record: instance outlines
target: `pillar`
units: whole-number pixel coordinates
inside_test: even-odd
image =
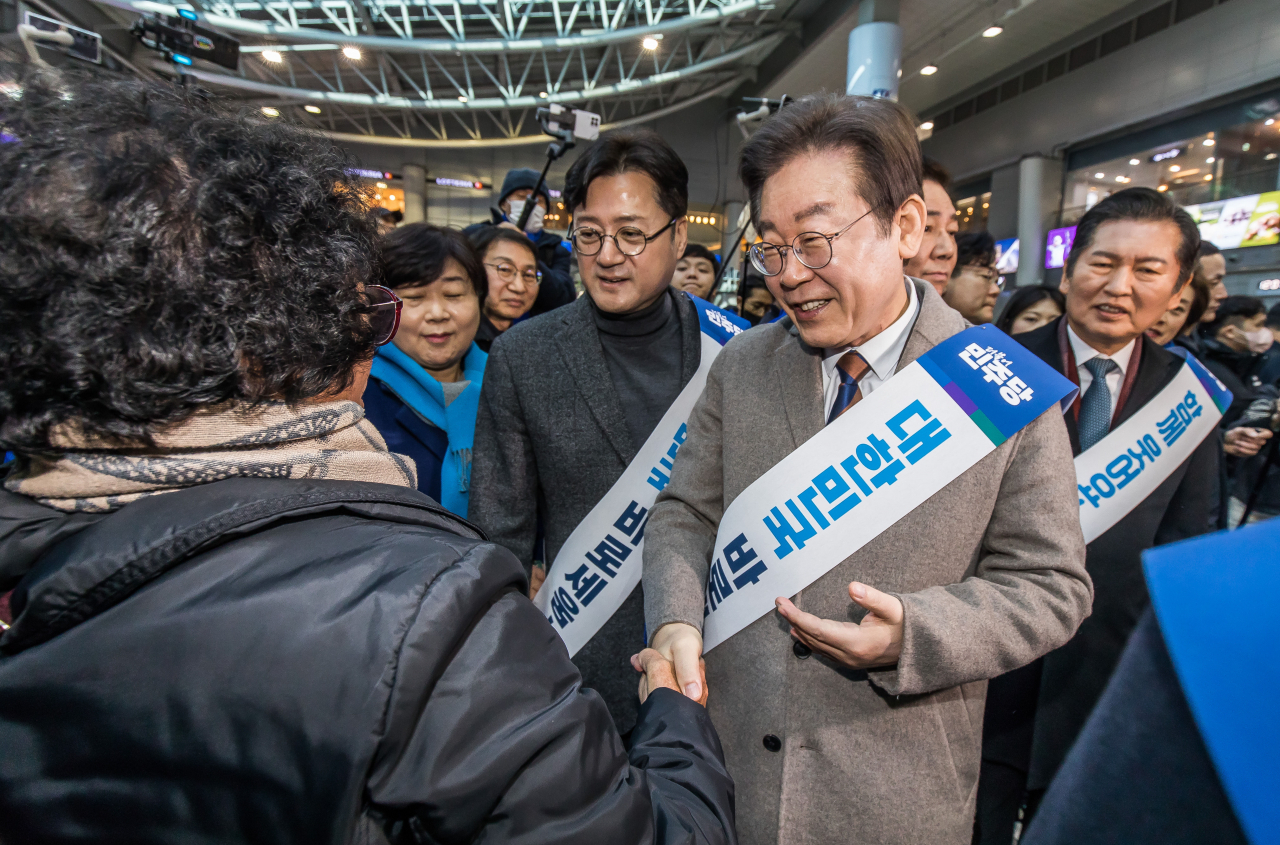
[[[1028,156],[1020,161],[1018,167],[1018,233],[1020,254],[1017,281],[1019,287],[1041,284],[1045,280],[1045,235],[1056,221],[1060,206],[1063,165],[1062,160],[1040,156]],[[1050,282],[1057,282],[1056,276]]]
[[[898,0],[861,0],[858,9],[858,25],[849,33],[846,81],[846,94],[868,96],[897,100],[901,63],[902,32],[898,22]]]
[[[402,176],[404,200],[404,222],[408,223],[425,222],[426,193],[425,178],[425,168],[421,165],[405,163],[402,167]]]

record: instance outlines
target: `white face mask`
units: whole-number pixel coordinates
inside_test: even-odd
[[[542,229],[545,215],[545,211],[536,201],[524,228],[525,233],[536,233]],[[526,200],[511,200],[510,205],[510,210],[507,216],[511,222],[518,223],[520,217],[524,210]]]
[[[1247,332],[1243,332],[1248,344],[1249,351],[1256,354],[1264,353],[1270,349],[1274,341],[1274,337],[1270,329],[1263,327]]]

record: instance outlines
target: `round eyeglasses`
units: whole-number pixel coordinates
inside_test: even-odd
[[[751,246],[748,252],[752,264],[758,271],[767,276],[775,276],[782,272],[788,252],[793,252],[802,265],[813,270],[821,269],[829,264],[833,256],[832,241],[842,235],[857,223],[871,213],[871,209],[834,234],[825,234],[817,232],[802,232],[793,239],[789,247],[766,243],[758,243]]]
[[[613,236],[590,227],[582,227],[574,230],[570,235],[570,239],[579,255],[594,256],[601,251],[606,238],[612,238],[619,252],[626,256],[633,257],[643,252],[647,245],[676,224],[677,220],[673,220],[651,235],[646,235],[641,229],[631,226],[623,226]]]
[[[369,325],[373,332],[375,345],[382,346],[392,341],[398,329],[403,304],[401,299],[389,288],[379,285],[365,285],[364,294],[367,304],[364,312],[369,316]]]
[[[528,285],[535,286],[539,285],[542,279],[542,272],[534,270],[528,270],[521,272],[513,265],[505,263],[492,263],[484,262],[485,266],[494,269],[500,279],[509,284],[519,275],[523,282]]]

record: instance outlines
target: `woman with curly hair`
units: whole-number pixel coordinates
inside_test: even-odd
[[[0,594],[12,594],[0,642],[0,840],[171,842],[732,842],[732,790],[706,710],[677,691],[670,665],[649,650],[634,658],[647,697],[628,755],[598,694],[585,689],[556,632],[525,597],[528,583],[517,559],[415,489],[413,462],[390,452],[359,406],[375,348],[395,331],[396,301],[373,286],[375,226],[363,197],[344,184],[345,159],[327,143],[280,123],[242,115],[177,88],[48,74],[0,90],[0,274],[0,448],[18,454],[0,489]]]

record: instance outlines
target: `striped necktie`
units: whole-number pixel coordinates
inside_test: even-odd
[[[844,354],[837,362],[835,374],[840,379],[835,401],[828,418],[827,424],[831,423],[839,416],[862,399],[863,395],[859,383],[870,367],[858,352],[851,351]]]

